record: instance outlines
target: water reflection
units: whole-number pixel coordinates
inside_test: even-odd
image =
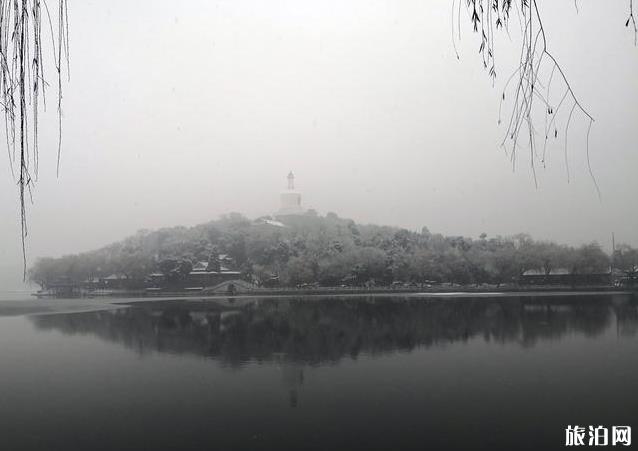
[[[2,364],[0,391],[0,428],[5,449],[89,449],[177,449],[346,450],[563,449],[565,428],[567,424],[623,425],[638,417],[637,396],[638,302],[630,297],[600,296],[539,298],[423,299],[396,297],[252,299],[142,302],[121,310],[4,318],[0,330],[0,360]]]
[[[30,319],[39,330],[57,330],[67,334],[92,334],[104,340],[121,344],[142,354],[152,351],[205,356],[235,367],[250,361],[310,365],[335,363],[345,358],[357,359],[361,355],[372,356],[473,340],[501,343],[514,343],[524,347],[531,347],[545,340],[559,340],[571,333],[593,338],[609,330],[622,336],[635,336],[638,330],[638,303],[629,296],[588,296],[584,297],[537,297],[427,300],[414,298],[389,297],[302,299],[258,299],[238,302],[220,301],[164,301],[140,303],[120,310],[36,316]],[[301,366],[287,368],[284,377],[290,387],[291,404],[297,404],[297,388],[304,382]]]

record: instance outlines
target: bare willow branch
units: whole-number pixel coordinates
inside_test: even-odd
[[[586,148],[589,154],[589,131],[594,120],[576,95],[564,70],[549,49],[547,36],[539,9],[537,0],[464,0],[473,30],[479,37],[479,52],[482,58],[483,64],[493,83],[496,77],[495,47],[494,38],[495,30],[503,29],[509,32],[511,13],[516,12],[521,33],[521,48],[516,69],[506,80],[501,96],[499,107],[498,122],[506,127],[501,145],[514,164],[518,153],[524,148],[529,152],[530,166],[535,185],[537,182],[536,167],[538,162],[545,166],[549,139],[557,140],[559,136],[557,118],[565,101],[572,104],[562,131],[565,135],[564,142],[564,153],[568,182],[571,178],[569,169],[567,137],[574,113],[578,112],[587,119],[588,125]],[[633,12],[633,0],[629,0],[630,14],[626,24],[632,23],[637,30]],[[561,85],[562,96],[553,98],[551,88],[553,84]],[[503,105],[506,101],[510,105],[509,120],[503,121]],[[589,171],[597,191],[600,195],[598,184],[589,165]],[[537,135],[544,132],[540,138],[542,142],[542,153],[537,148],[539,141]],[[539,119],[544,125],[538,128],[534,125]],[[575,8],[578,13],[578,5],[575,0]]]
[[[631,23],[634,33],[634,45],[638,45],[638,28],[634,14],[633,5],[633,0],[629,0],[629,15],[625,24],[626,28],[627,26],[628,28]]]
[[[0,0],[0,103],[4,112],[7,147],[12,175],[16,178],[19,192],[23,270],[26,278],[26,238],[28,233],[27,220],[27,203],[32,200],[32,192],[38,172],[39,156],[38,128],[40,107],[39,98],[43,98],[42,106],[46,107],[42,28],[42,6],[44,5],[49,21],[53,55],[58,79],[58,111],[59,123],[58,156],[61,149],[61,103],[62,99],[61,62],[63,56],[68,60],[68,25],[67,0],[58,0],[57,36],[54,32],[53,23],[45,0]]]

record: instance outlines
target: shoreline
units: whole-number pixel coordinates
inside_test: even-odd
[[[510,293],[514,294],[527,293],[630,293],[638,291],[625,288],[609,286],[533,286],[529,286],[489,287],[453,286],[446,287],[442,286],[427,288],[412,287],[408,288],[388,288],[380,287],[368,288],[354,287],[350,288],[340,287],[290,288],[258,288],[251,290],[237,290],[233,292],[225,292],[213,291],[207,288],[190,291],[177,291],[151,292],[140,290],[116,291],[112,293],[93,296],[89,295],[84,297],[92,299],[103,298],[165,298],[182,297],[186,298],[203,297],[278,296],[351,295],[397,295],[402,294],[409,295],[413,294],[441,296],[440,295],[493,294]]]
[[[0,300],[0,318],[30,315],[41,315],[63,313],[75,313],[126,308],[138,303],[173,301],[207,301],[216,303],[225,308],[238,308],[257,299],[306,297],[310,301],[327,296],[342,297],[399,297],[428,300],[457,298],[470,299],[493,298],[550,297],[601,296],[636,296],[636,291],[612,289],[602,289],[593,287],[589,289],[571,289],[497,290],[463,290],[433,290],[429,291],[415,290],[339,290],[312,292],[297,289],[243,293],[237,293],[233,295],[221,294],[186,293],[167,293],[161,296],[126,296],[122,295],[69,298],[38,298],[32,297],[20,300]]]

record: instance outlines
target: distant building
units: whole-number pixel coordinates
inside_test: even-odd
[[[281,204],[279,210],[275,213],[275,217],[295,215],[303,215],[305,212],[301,205],[301,194],[295,190],[294,179],[294,175],[292,171],[287,175],[287,189],[281,193],[280,198]]]
[[[524,272],[519,279],[519,283],[523,285],[546,285],[583,286],[602,286],[611,284],[611,272],[597,273],[570,273],[570,271],[564,268],[556,268],[547,273],[537,270],[529,270]]]
[[[47,283],[36,295],[38,297],[76,297],[81,294],[80,285],[71,280],[69,277],[61,277],[51,282]]]
[[[284,228],[287,226],[283,223],[279,221],[271,219],[265,218],[261,218],[259,219],[254,222],[258,225],[267,225],[275,227]]]
[[[148,275],[146,279],[146,287],[148,291],[155,291],[165,289],[170,289],[179,290],[183,289],[190,290],[200,290],[206,287],[213,287],[223,282],[241,279],[243,276],[242,272],[234,269],[235,263],[232,257],[227,254],[218,254],[215,259],[207,261],[199,261],[194,263],[190,272],[182,277],[175,279],[171,279],[164,274],[157,272]]]
[[[193,271],[189,273],[186,279],[186,285],[194,287],[207,287],[216,285],[222,282],[241,278],[242,273],[239,271],[222,270],[224,271]]]
[[[105,288],[112,289],[123,289],[127,288],[127,283],[130,281],[126,275],[117,273],[116,275],[115,273],[101,279],[100,281]]]
[[[209,263],[208,261],[199,261],[194,264],[192,268],[192,271],[195,272],[207,271]]]
[[[217,263],[213,269],[209,261],[200,261],[194,264],[192,270],[186,277],[186,284],[190,286],[195,286],[202,287],[213,286],[223,282],[240,278],[242,275],[241,271],[232,270],[228,267],[234,266],[234,260],[227,254],[219,254],[217,257]]]

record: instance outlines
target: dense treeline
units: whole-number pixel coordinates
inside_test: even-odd
[[[97,250],[58,258],[44,258],[37,261],[29,273],[33,281],[45,285],[56,279],[64,278],[79,281],[116,274],[139,280],[154,272],[177,274],[188,271],[196,261],[211,261],[211,256],[226,253],[247,279],[262,283],[275,280],[286,286],[317,283],[325,286],[352,285],[386,285],[398,282],[415,283],[450,282],[462,284],[481,283],[510,283],[525,271],[532,269],[547,274],[558,269],[581,274],[609,271],[610,258],[596,242],[575,248],[546,241],[535,241],[529,235],[521,234],[508,237],[487,237],[484,233],[478,239],[429,233],[426,227],[419,232],[393,227],[358,224],[329,212],[324,218],[311,211],[303,216],[290,216],[283,219],[284,226],[266,218],[251,220],[234,213],[211,222],[193,227],[176,227],[151,231],[143,230],[121,241]],[[638,250],[621,244],[614,257],[614,266],[635,273],[638,268]]]

